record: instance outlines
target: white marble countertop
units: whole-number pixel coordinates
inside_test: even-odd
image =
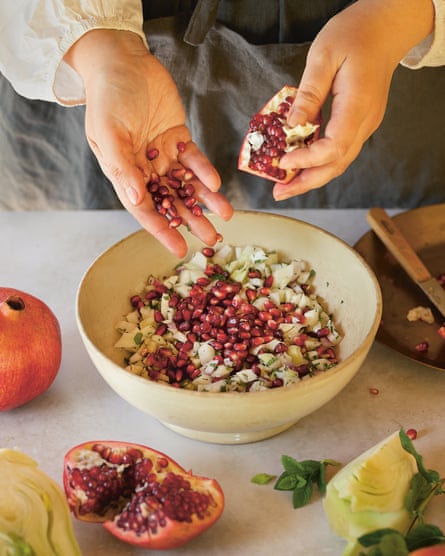
[[[363,451],[401,427],[418,429],[418,437],[415,443],[427,466],[445,474],[444,373],[421,365],[377,343],[372,348],[360,371],[343,392],[317,412],[305,418],[292,428],[271,439],[247,445],[214,445],[183,438],[129,405],[111,390],[96,371],[83,346],[75,324],[74,306],[77,287],[84,272],[97,255],[123,237],[139,228],[137,223],[124,211],[63,212],[0,212],[0,285],[24,290],[44,300],[57,315],[62,328],[63,356],[61,368],[55,381],[47,392],[25,406],[0,414],[0,446],[21,449],[37,460],[41,468],[61,484],[63,457],[69,448],[81,442],[96,439],[126,440],[144,444],[166,453],[196,473],[217,478],[226,493],[226,508],[220,520],[203,535],[181,548],[167,553],[182,555],[291,556],[340,555],[345,543],[330,532],[318,495],[304,509],[292,509],[291,493],[272,490],[272,485],[258,486],[251,484],[250,477],[259,472],[278,474],[282,471],[280,457],[284,454],[300,459],[330,458],[346,463]],[[368,230],[365,210],[327,210],[285,210],[283,213],[317,225],[337,235],[352,245]],[[114,556],[139,555],[145,552],[118,541],[99,526],[75,522],[75,531],[84,556]],[[445,506],[439,496],[430,506],[429,519],[445,528]],[[369,388],[379,388],[379,395],[370,395]]]

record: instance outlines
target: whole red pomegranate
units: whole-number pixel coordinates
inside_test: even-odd
[[[297,88],[286,85],[268,101],[264,107],[251,118],[248,129],[241,148],[238,160],[238,169],[276,182],[287,183],[298,173],[299,169],[283,169],[278,166],[283,155],[296,149],[305,147],[316,139],[318,135],[319,124],[306,123],[305,125],[298,125],[292,128],[287,125],[287,115],[297,93]]]
[[[33,399],[48,389],[54,380],[60,367],[62,345],[60,327],[56,317],[46,304],[37,298],[27,293],[12,288],[0,287],[0,411],[5,411],[22,405]]]
[[[221,516],[224,506],[224,494],[216,480],[198,476],[186,471],[174,461],[164,454],[142,445],[113,441],[90,441],[72,448],[65,456],[63,481],[68,503],[74,515],[80,520],[101,523],[108,531],[121,540],[143,548],[158,549],[168,549],[181,546],[207,529]]]

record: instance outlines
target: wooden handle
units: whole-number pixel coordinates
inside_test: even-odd
[[[368,211],[367,219],[371,227],[380,239],[412,279],[417,282],[423,282],[431,278],[430,273],[396,225],[383,208],[373,208]]]

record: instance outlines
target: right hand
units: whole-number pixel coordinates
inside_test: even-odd
[[[186,116],[174,81],[162,64],[148,51],[140,38],[132,32],[107,30],[94,30],[83,36],[71,49],[65,59],[83,77],[86,93],[86,132],[89,143],[105,175],[110,179],[121,202],[137,221],[178,257],[184,257],[187,251],[186,241],[177,229],[169,227],[168,220],[157,212],[150,194],[146,190],[146,184],[153,171],[163,176],[172,168],[185,167],[191,169],[196,177],[192,180],[196,193],[196,198],[208,208],[226,221],[232,216],[233,210],[230,204],[218,190],[220,186],[220,178],[215,168],[192,140],[186,124]],[[214,227],[205,216],[193,216],[178,198],[176,205],[185,224],[189,226],[192,232],[206,244],[213,245],[218,237]],[[146,152],[154,147],[160,152],[155,160],[147,160]],[[180,153],[177,146],[181,142],[186,144],[186,150]]]

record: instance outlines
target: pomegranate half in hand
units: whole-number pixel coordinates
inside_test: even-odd
[[[37,298],[27,293],[12,288],[0,287],[0,411],[12,409],[28,402],[47,390],[54,380],[60,367],[61,359],[61,336],[60,327],[57,319],[47,305]]]
[[[278,166],[283,155],[296,149],[304,148],[316,139],[318,135],[319,124],[308,123],[290,128],[286,123],[287,115],[297,93],[297,88],[286,85],[275,95],[271,98],[260,112],[254,115],[249,123],[249,127],[241,148],[238,161],[238,169],[276,182],[287,183],[298,173],[300,169],[283,169]]]
[[[65,456],[64,469],[64,486],[69,506],[79,520],[101,523],[108,531],[121,540],[143,548],[158,549],[168,549],[181,546],[207,529],[221,516],[224,506],[224,494],[216,480],[192,475],[166,455],[142,445],[113,441],[96,441],[81,444],[71,449]]]

